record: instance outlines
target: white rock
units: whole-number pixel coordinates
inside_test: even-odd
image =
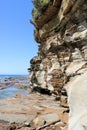
[[[66,73],[69,74],[73,74],[74,73],[82,67],[85,63],[84,61],[78,62],[79,61],[75,61],[71,63],[66,70]]]
[[[87,114],[87,70],[85,73],[81,75],[76,77],[76,79],[73,79],[75,80],[69,82],[67,86],[68,97],[68,101],[70,109],[69,120],[69,125],[68,130],[85,130],[85,129],[81,122],[82,122],[82,117]]]

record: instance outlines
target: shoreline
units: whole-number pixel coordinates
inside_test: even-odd
[[[47,127],[49,129],[56,130],[56,126],[58,130],[66,130],[68,118],[67,107],[63,105],[61,106],[59,101],[57,101],[55,100],[55,96],[51,95],[51,96],[45,94],[41,94],[37,92],[30,93],[27,95],[22,94],[24,93],[17,92],[14,97],[10,98],[2,99],[0,101],[0,128],[4,130],[7,129],[5,130],[33,130],[31,129],[35,130],[45,125],[48,125]],[[29,82],[29,77],[23,78],[24,77],[20,78],[9,78],[5,79],[5,81],[3,85],[6,85],[1,88],[4,89],[12,85],[12,83],[14,87],[24,89],[24,90],[27,89],[27,91],[30,91]],[[6,86],[7,82],[9,84]],[[55,129],[52,128],[55,127]],[[45,130],[45,128],[42,129]],[[27,85],[28,83],[28,87]],[[47,124],[51,124],[49,125]],[[19,128],[20,126],[20,129]]]
[[[29,87],[30,85],[29,76],[21,76],[19,77],[7,77],[9,78],[5,77],[7,78],[2,78],[4,79],[0,81],[0,89],[2,89],[13,86],[17,88],[21,88],[24,89]]]

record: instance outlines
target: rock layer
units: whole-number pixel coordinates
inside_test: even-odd
[[[44,93],[55,94],[57,99],[60,100],[64,100],[66,99],[62,97],[66,95],[65,89],[66,87],[67,93],[68,92],[70,112],[70,119],[69,123],[70,125],[73,121],[75,116],[75,112],[77,112],[72,109],[79,109],[79,112],[83,111],[79,108],[79,106],[78,102],[80,96],[79,89],[82,91],[83,95],[86,87],[86,84],[87,80],[85,79],[87,70],[87,0],[76,0],[78,1],[72,0],[50,0],[48,1],[42,0],[44,4],[39,3],[41,2],[38,0],[33,0],[37,3],[34,3],[35,7],[34,11],[33,12],[33,21],[30,21],[34,24],[35,28],[34,35],[35,35],[35,39],[38,43],[38,56],[33,58],[30,63],[31,63],[30,71],[31,75],[31,86],[33,86],[33,90],[36,90]],[[83,126],[80,122],[79,118],[75,123],[73,123],[78,125],[78,127],[74,128],[71,124],[69,130],[75,130],[79,129],[84,130]],[[83,85],[77,84],[82,81],[81,80],[83,81]],[[76,102],[76,107],[74,104],[75,99],[77,99]],[[77,93],[73,94],[75,90]],[[80,102],[81,102],[84,98],[82,98]],[[41,6],[37,6],[40,5],[41,4]],[[84,109],[84,104],[83,107]]]

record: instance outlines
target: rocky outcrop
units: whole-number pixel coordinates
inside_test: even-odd
[[[70,113],[69,130],[84,130],[84,126],[82,125],[85,123],[80,123],[80,120],[83,114],[82,111],[84,108],[84,103],[82,103],[84,92],[86,93],[86,87],[87,77],[86,79],[87,67],[87,0],[56,0],[42,0],[42,2],[39,0],[34,0],[35,9],[33,11],[33,21],[30,22],[33,23],[35,27],[34,35],[36,40],[38,44],[38,56],[33,58],[30,63],[31,63],[30,71],[31,75],[31,85],[33,88],[33,90],[37,90],[41,92],[46,92],[50,94],[55,94],[57,99],[60,100],[66,99],[62,97],[66,95],[65,89],[65,87],[68,93],[68,100],[70,109]],[[75,117],[75,113],[81,113],[81,116],[78,114],[77,115],[78,118],[73,122],[73,121]],[[80,110],[80,101],[82,106]],[[79,92],[79,88],[81,92],[82,90],[82,93]],[[74,105],[74,102],[76,104],[78,105]],[[81,100],[79,98],[80,96]],[[85,102],[86,104],[86,99]]]

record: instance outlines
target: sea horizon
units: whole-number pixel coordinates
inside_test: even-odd
[[[15,77],[20,77],[25,76],[29,76],[29,74],[0,74],[0,78],[4,78]]]

